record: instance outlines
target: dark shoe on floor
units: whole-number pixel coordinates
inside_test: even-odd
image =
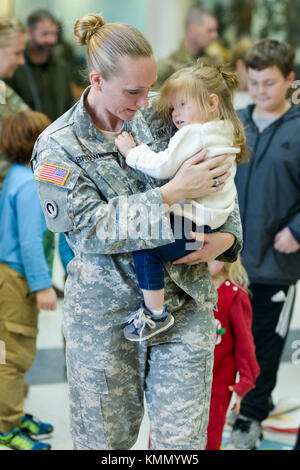
[[[256,420],[250,419],[241,415],[238,415],[235,421],[230,437],[226,446],[226,450],[256,450],[263,441],[262,427],[260,423]]]

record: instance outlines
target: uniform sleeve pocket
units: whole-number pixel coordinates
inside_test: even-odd
[[[80,173],[77,169],[72,168],[69,173],[67,178],[63,185],[56,184],[52,182],[41,180],[39,176],[35,176],[35,180],[40,201],[43,212],[44,213],[48,229],[55,233],[72,231],[73,223],[72,213],[69,209],[68,198],[70,193],[73,189],[79,177]],[[36,172],[36,175],[40,174]],[[63,170],[68,170],[63,168]]]
[[[72,220],[70,215],[68,212],[68,189],[45,183],[38,181],[36,181],[37,188],[43,212],[44,213],[48,229],[54,232],[67,232],[71,230],[73,226]]]

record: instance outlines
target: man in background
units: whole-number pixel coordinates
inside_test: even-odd
[[[55,120],[73,105],[73,99],[71,89],[71,73],[66,61],[52,52],[58,40],[58,25],[56,20],[47,10],[39,10],[32,13],[27,19],[28,35],[28,41],[24,56],[25,56],[25,64],[19,68],[11,79],[6,81],[23,99],[32,109],[39,111],[47,115],[51,120]]]
[[[199,7],[194,7],[187,14],[185,25],[185,35],[179,47],[168,56],[158,61],[157,80],[152,90],[159,90],[163,83],[169,76],[180,68],[188,65],[192,65],[198,58],[203,57],[203,58],[217,60],[217,58],[211,56],[207,50],[210,45],[218,38],[218,23],[216,18],[210,12]]]

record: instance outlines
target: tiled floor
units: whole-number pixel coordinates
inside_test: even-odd
[[[37,416],[42,420],[50,422],[55,426],[54,435],[49,440],[53,450],[59,450],[72,449],[72,443],[69,431],[68,393],[65,372],[63,337],[61,329],[62,301],[60,300],[56,312],[41,312],[39,321],[38,350],[36,359],[31,370],[27,375],[27,380],[30,385],[29,393],[25,403],[26,411]],[[298,295],[288,338],[279,371],[277,385],[273,395],[275,402],[286,397],[300,399],[300,288],[298,288]],[[291,449],[295,443],[296,435],[287,433],[265,430],[265,441],[261,448],[276,449]],[[149,421],[145,413],[139,437],[133,449],[147,449],[149,430]],[[294,411],[285,415],[278,423],[287,427],[300,426],[300,408]],[[59,265],[55,274],[57,280],[56,284],[63,283]],[[228,435],[228,429],[226,428],[224,434],[225,442]]]

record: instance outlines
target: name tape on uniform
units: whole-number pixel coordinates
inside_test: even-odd
[[[44,163],[38,176],[38,180],[42,180],[44,181],[53,183],[58,184],[63,186],[65,183],[71,171],[67,169],[62,167],[46,163]]]

